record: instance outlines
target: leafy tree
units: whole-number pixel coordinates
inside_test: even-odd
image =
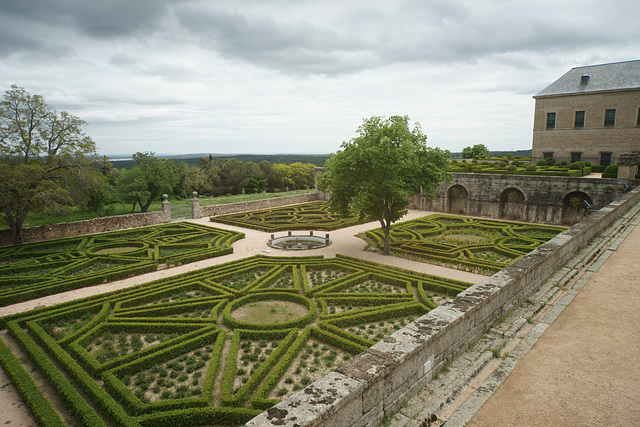
[[[411,130],[408,116],[392,116],[387,119],[375,116],[365,120],[358,129],[356,137],[342,144],[342,149],[328,159],[325,165],[326,172],[319,178],[319,189],[331,191],[329,204],[333,211],[346,215],[352,212],[356,214],[362,219],[379,221],[384,233],[384,254],[389,254],[390,250],[389,236],[391,223],[403,217],[407,211],[408,199],[421,189],[427,197],[434,197],[437,186],[444,180],[450,178],[449,167],[449,152],[436,148],[427,147],[426,138],[417,122]]]
[[[267,180],[259,176],[249,172],[249,183],[247,187],[247,193],[260,193],[267,190],[268,185]]]
[[[14,244],[23,243],[23,223],[29,213],[63,213],[74,201],[74,195],[86,185],[82,178],[91,175],[86,172],[95,153],[95,144],[84,132],[85,121],[64,111],[59,112],[47,105],[42,96],[29,94],[24,88],[12,85],[10,90],[6,91],[0,107],[0,188],[0,220],[8,225],[13,235]]]
[[[481,157],[489,157],[490,153],[487,147],[483,144],[477,144],[472,147],[467,147],[463,148],[461,156],[463,159],[472,158],[476,156]]]
[[[179,174],[175,163],[167,159],[157,159],[152,152],[137,152],[132,157],[136,164],[133,168],[122,172],[119,176],[117,182],[117,187],[123,200],[128,203],[132,203],[132,212],[135,210],[136,204],[140,206],[142,212],[146,212],[153,201],[160,198],[161,194],[173,194],[177,187],[179,180]]]

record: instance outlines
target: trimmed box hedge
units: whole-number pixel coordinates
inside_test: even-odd
[[[405,324],[437,306],[431,296],[454,295],[472,284],[385,266],[348,257],[325,259],[318,257],[294,258],[255,256],[249,258],[167,278],[129,288],[2,318],[0,324],[19,344],[33,364],[64,402],[69,413],[79,425],[155,426],[242,423],[363,351],[381,337],[384,322]],[[10,372],[9,376],[35,417],[44,424],[60,425],[60,418],[8,347],[0,345],[0,362]],[[239,320],[237,311],[265,303],[275,311],[288,304],[299,305],[298,317],[282,320],[277,317],[254,320]],[[244,280],[223,285],[235,272],[248,275]],[[366,336],[353,331],[354,324],[367,329]],[[287,288],[273,287],[286,282]]]
[[[474,272],[479,274],[492,275],[565,230],[561,227],[454,216],[439,214],[435,214],[395,224],[391,227],[390,240],[391,251],[395,255],[430,263]],[[383,249],[384,235],[381,227],[367,232],[361,236],[372,246]],[[445,290],[437,285],[428,287],[431,289]]]
[[[161,263],[170,266],[228,254],[232,252],[231,244],[245,235],[239,233],[186,222],[112,232],[81,237],[26,244],[0,248],[0,307],[53,294],[120,279],[156,270]]]
[[[317,201],[282,207],[215,216],[210,218],[211,221],[225,224],[268,232],[273,232],[293,230],[317,230],[328,231],[355,225],[362,223],[356,216],[343,217],[330,211],[328,202]]]

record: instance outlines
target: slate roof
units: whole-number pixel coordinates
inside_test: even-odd
[[[588,66],[578,67],[573,68],[546,88],[534,96],[534,98],[550,96],[574,94],[621,90],[640,89],[640,60],[630,61]],[[589,76],[587,84],[581,84],[581,80],[582,76]]]

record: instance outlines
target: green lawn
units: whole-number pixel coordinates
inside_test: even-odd
[[[293,190],[295,191],[271,193],[245,194],[211,197],[200,197],[200,206],[206,206],[249,201],[270,198],[303,194],[316,190]],[[76,208],[72,208],[70,214],[52,216],[41,214],[29,214],[25,220],[24,227],[28,227],[49,224],[77,221],[98,218],[97,214],[91,211],[83,210]],[[104,216],[123,215],[131,213],[131,204],[117,203],[108,206],[100,212]],[[149,212],[161,210],[161,201],[155,201],[150,205]],[[168,199],[174,204],[181,204],[188,203],[190,199]],[[0,229],[6,229],[9,227],[5,224],[0,222]],[[140,207],[137,205],[134,213],[140,213]]]

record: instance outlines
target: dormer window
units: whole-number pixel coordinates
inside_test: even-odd
[[[586,86],[588,84],[590,77],[589,75],[583,75],[581,76],[580,85],[582,86]]]

